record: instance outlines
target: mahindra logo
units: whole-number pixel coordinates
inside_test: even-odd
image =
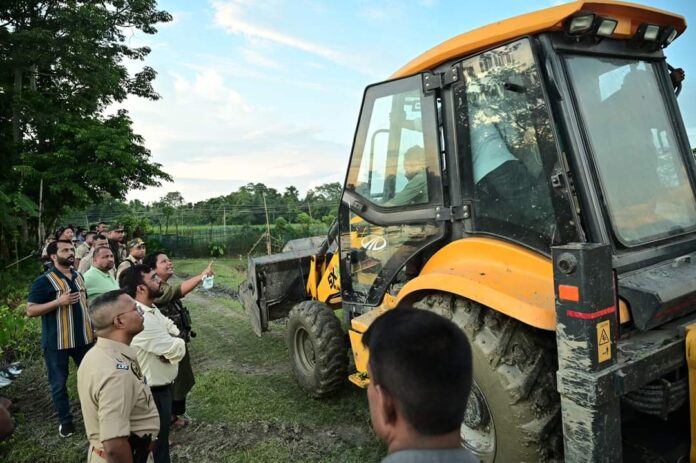
[[[369,235],[362,238],[361,243],[361,247],[367,250],[375,251],[379,251],[385,248],[387,244],[386,240],[383,237],[374,235]]]

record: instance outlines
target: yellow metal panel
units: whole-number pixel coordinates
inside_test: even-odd
[[[688,368],[689,386],[690,420],[691,443],[690,452],[690,463],[696,463],[696,325],[690,325],[686,330],[686,356]]]
[[[351,328],[356,331],[360,333],[364,333],[373,321],[387,309],[383,307],[379,307],[363,314],[351,320]]]
[[[363,346],[362,341],[362,332],[358,332],[351,329],[349,332],[351,347],[354,357],[356,368],[359,372],[367,374],[368,350]]]
[[[349,331],[349,336],[356,367],[359,373],[367,375],[367,366],[369,355],[368,350],[362,345],[362,335],[368,328],[373,321],[387,310],[389,310],[385,307],[379,307],[351,320],[351,328]],[[351,379],[352,382],[356,382]]]
[[[397,305],[410,294],[421,291],[442,291],[452,293],[478,302],[534,327],[549,330],[555,330],[555,302],[552,264],[549,258],[522,247],[500,240],[476,237],[467,238],[453,242],[441,249],[426,263],[419,276],[409,282],[402,288],[397,297]]]
[[[419,276],[410,281],[400,290],[395,302],[385,300],[383,307],[392,308],[399,305],[409,295],[423,291],[440,291],[458,295],[473,300],[532,326],[548,330],[555,330],[556,320],[553,281],[553,269],[551,260],[547,257],[517,245],[492,238],[475,237],[462,239],[451,243],[440,250],[426,263]],[[619,300],[620,323],[625,323],[631,319],[629,310],[624,300]]]
[[[620,322],[621,324],[625,323],[631,320],[631,317],[629,309],[626,302],[622,299],[619,299],[619,312],[620,318],[619,316]]]
[[[434,68],[439,65],[453,59],[466,56],[502,43],[527,35],[537,34],[545,31],[562,30],[564,21],[569,17],[580,11],[587,11],[618,20],[618,24],[614,34],[615,38],[624,38],[632,36],[641,23],[649,23],[662,26],[673,25],[680,36],[686,27],[686,20],[681,16],[646,6],[616,1],[594,1],[580,0],[573,2],[541,10],[494,23],[457,36],[442,43],[419,56],[394,73],[391,78],[403,77]]]
[[[335,253],[331,258],[328,265],[324,265],[323,272],[317,288],[317,300],[333,304],[341,303],[340,295],[341,291],[340,285],[339,262],[339,254]]]
[[[370,381],[369,377],[366,374],[362,373],[356,373],[349,375],[349,381],[350,381],[354,384],[364,389],[365,388],[369,385]]]

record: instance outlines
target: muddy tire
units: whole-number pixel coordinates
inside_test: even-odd
[[[304,301],[294,306],[288,315],[287,340],[291,364],[298,383],[314,397],[319,398],[327,396],[339,389],[347,378],[347,353],[346,337],[341,327],[341,323],[329,306],[317,301]]]
[[[468,448],[484,462],[490,463],[525,462],[554,462],[563,460],[563,446],[560,401],[555,382],[556,360],[554,336],[538,331],[504,315],[473,302],[447,294],[430,294],[414,304],[416,308],[432,311],[453,321],[465,332],[472,346],[474,384],[461,430],[463,446]]]

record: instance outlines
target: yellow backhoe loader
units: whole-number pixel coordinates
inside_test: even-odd
[[[684,74],[667,63],[664,50],[686,30],[684,17],[649,7],[607,0],[581,0],[509,19],[452,38],[413,59],[384,82],[371,85],[365,91],[336,223],[320,247],[299,246],[280,254],[250,260],[248,279],[240,288],[240,297],[259,336],[272,320],[288,317],[288,349],[299,382],[315,396],[326,396],[349,380],[359,386],[366,386],[368,353],[361,344],[361,334],[382,312],[409,306],[438,313],[457,322],[471,341],[474,359],[474,385],[461,431],[462,443],[485,462],[596,461],[688,461],[696,461],[688,430],[695,430],[696,386],[688,381],[696,366],[696,167],[677,102]],[[333,312],[341,308],[344,323]]]

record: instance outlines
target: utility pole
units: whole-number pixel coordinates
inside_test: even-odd
[[[270,237],[271,239],[269,218],[267,206],[265,193],[262,194],[263,198],[265,213],[267,229],[266,235],[267,243],[267,254],[271,256],[272,250]]]
[[[311,208],[311,204],[309,200],[307,201],[308,211],[310,219],[313,219],[312,214]]]
[[[38,245],[43,246],[44,233],[42,223],[43,199],[43,178],[41,178],[40,183],[39,201],[38,222]]]

